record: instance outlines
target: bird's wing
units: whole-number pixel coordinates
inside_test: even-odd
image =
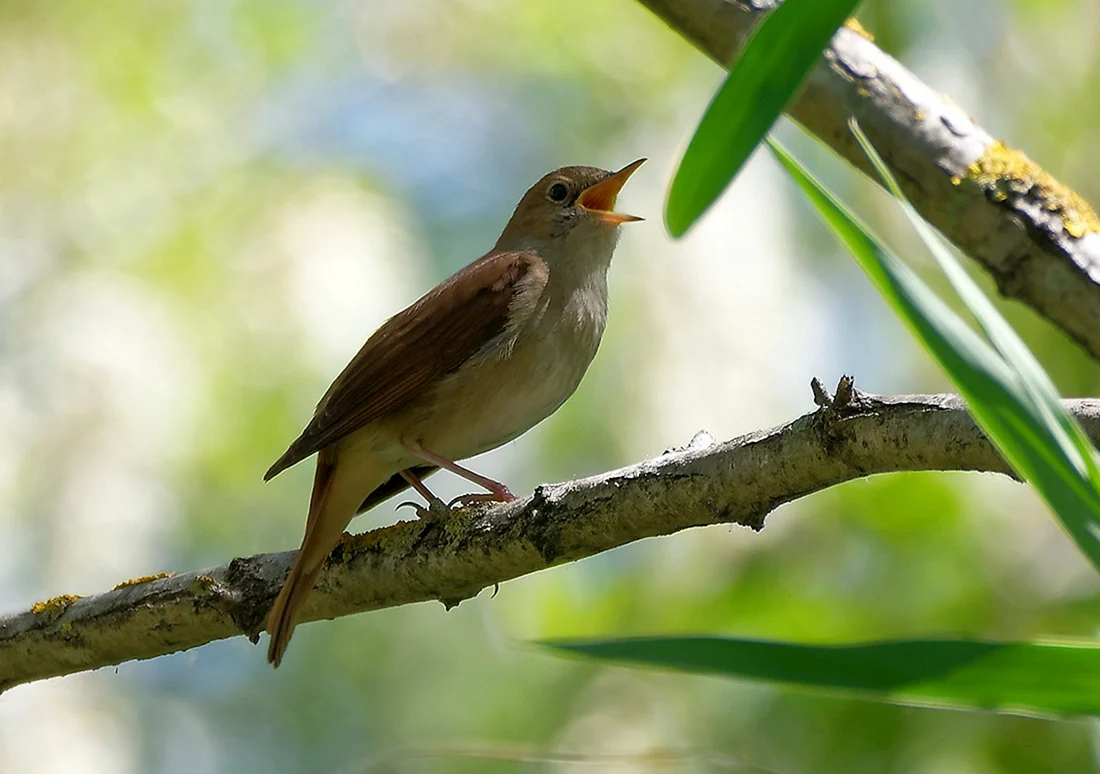
[[[368,340],[332,384],[319,403],[313,419],[280,459],[265,473],[266,480],[369,423],[397,409],[459,367],[507,327],[510,306],[524,278],[534,274],[545,280],[547,268],[536,254],[529,252],[495,252],[482,257],[434,288],[408,308],[386,321]]]

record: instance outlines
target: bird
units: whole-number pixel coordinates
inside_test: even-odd
[[[268,662],[279,667],[305,602],[327,558],[353,517],[410,486],[432,506],[416,509],[421,518],[434,518],[448,509],[424,484],[424,477],[444,468],[487,491],[457,498],[461,504],[513,501],[516,496],[504,485],[457,463],[510,442],[552,414],[574,393],[596,353],[606,325],[608,302],[607,274],[622,224],[643,219],[614,211],[616,199],[627,180],[647,159],[639,159],[614,172],[588,166],[567,166],[548,173],[525,192],[492,249],[383,323],[369,338],[322,396],[308,425],[264,475],[265,482],[314,454],[318,455],[304,534],[298,554],[267,618]]]

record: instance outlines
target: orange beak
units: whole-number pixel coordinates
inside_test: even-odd
[[[585,189],[580,195],[577,201],[581,207],[606,224],[613,225],[644,220],[640,217],[613,212],[617,196],[629,178],[647,159],[642,158],[624,167],[604,180]]]

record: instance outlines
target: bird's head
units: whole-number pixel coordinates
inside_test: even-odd
[[[614,172],[592,167],[574,166],[560,168],[542,177],[522,197],[496,245],[497,250],[529,250],[557,252],[550,246],[571,244],[586,240],[608,241],[613,246],[618,225],[643,219],[636,216],[615,212],[614,208],[618,194],[628,179],[644,162],[644,157]]]

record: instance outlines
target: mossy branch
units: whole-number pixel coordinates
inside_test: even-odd
[[[788,115],[877,182],[864,153],[848,129],[849,118],[856,117],[918,210],[960,249],[988,269],[1003,295],[1023,301],[1075,339],[1095,359],[1100,360],[1100,220],[1087,202],[1024,155],[993,138],[959,106],[924,83],[876,46],[871,36],[854,22],[840,29],[802,91],[788,109]],[[638,0],[722,67],[727,65],[763,14],[780,4],[775,0]]]
[[[449,608],[500,582],[609,550],[648,537],[668,535],[696,525],[738,524],[761,530],[766,516],[780,505],[844,481],[879,473],[916,470],[1009,471],[954,395],[879,397],[857,392],[846,377],[833,398],[814,380],[816,410],[788,424],[720,443],[701,433],[685,448],[668,451],[654,459],[587,479],[539,487],[530,498],[489,508],[460,510],[440,522],[406,521],[345,539],[333,552],[305,611],[305,620],[327,619],[387,607],[437,599]],[[0,691],[22,683],[172,653],[241,634],[256,641],[268,609],[291,565],[293,552],[238,558],[222,566],[201,572],[127,580],[106,593],[90,597],[62,596],[0,619]],[[1100,400],[1066,401],[1094,441],[1100,440]]]

